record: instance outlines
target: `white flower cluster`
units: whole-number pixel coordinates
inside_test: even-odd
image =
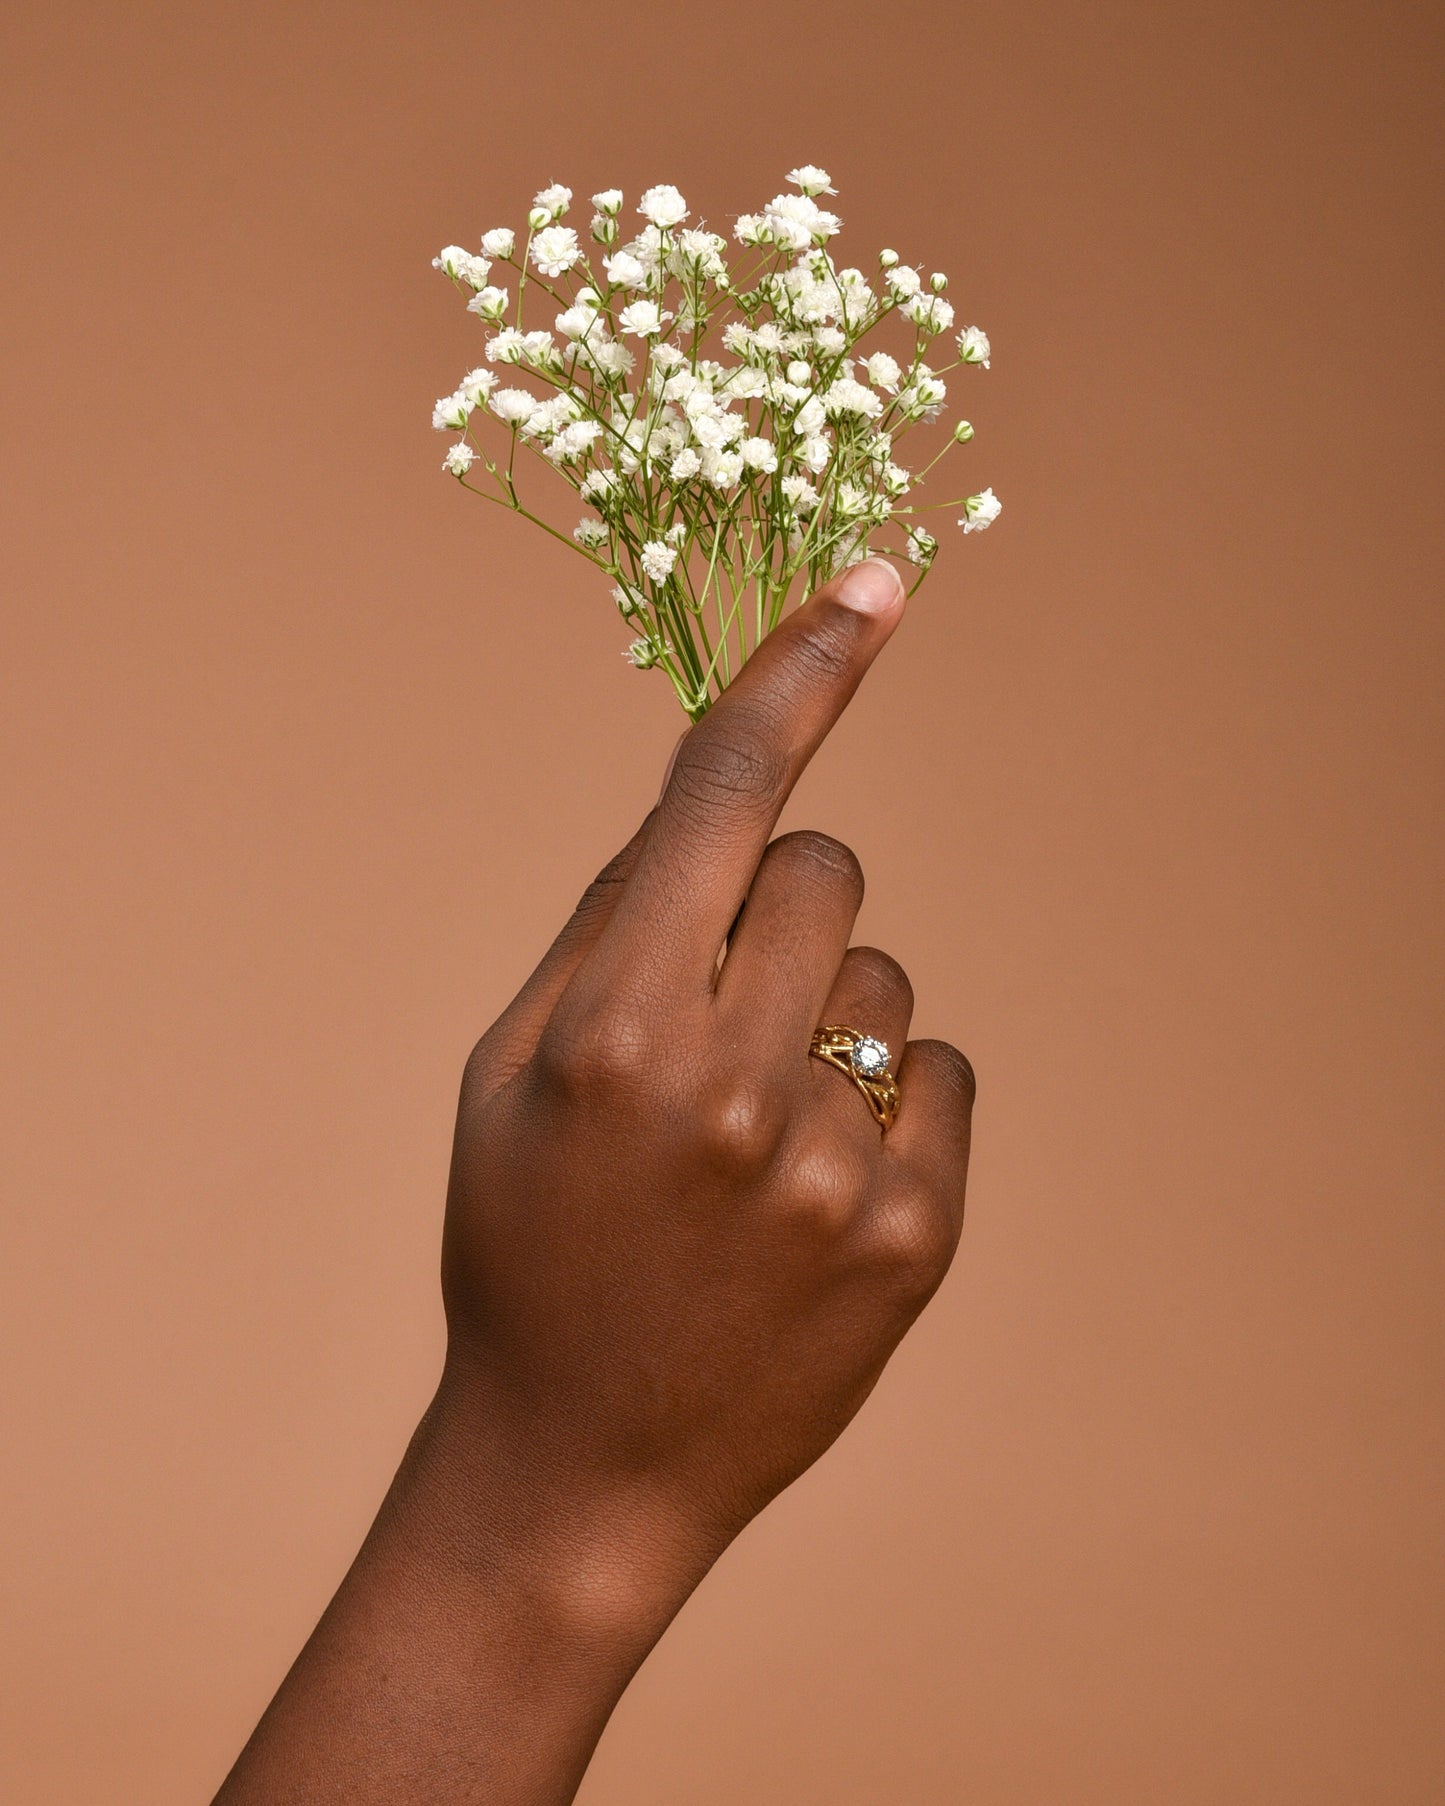
[[[590,253],[567,218],[573,191],[555,183],[535,195],[523,237],[504,226],[483,233],[477,254],[449,245],[433,260],[490,330],[479,366],[433,408],[433,426],[460,434],[443,465],[472,491],[561,534],[521,500],[517,458],[529,452],[551,464],[588,506],[570,541],[615,581],[613,596],[636,637],[625,654],[635,666],[665,670],[689,716],[700,716],[791,602],[871,552],[893,552],[918,567],[915,588],[934,560],[939,541],[919,524],[915,496],[946,452],[975,435],[961,420],[922,467],[906,468],[896,456],[902,434],[941,419],[950,371],[991,362],[988,336],[976,325],[957,330],[944,275],[927,277],[885,249],[874,281],[858,268],[837,266],[828,247],[842,223],[818,198],[835,194],[827,171],[808,164],[788,172],[791,188],[733,224],[740,253],[730,266],[727,240],[698,223],[675,186],[652,186],[637,201],[642,230],[622,241],[622,191],[607,189],[591,196]],[[1002,506],[987,488],[934,507],[961,507],[964,534],[990,526]],[[477,428],[490,417],[498,436],[490,447]],[[523,310],[552,319],[524,330]],[[892,346],[859,344],[878,331]]]

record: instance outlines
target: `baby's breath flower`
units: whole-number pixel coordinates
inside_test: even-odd
[[[937,295],[920,295],[909,300],[904,306],[903,311],[921,330],[937,334],[953,324],[954,310],[951,304]]]
[[[633,354],[628,348],[615,340],[591,348],[590,343],[584,346],[588,359],[605,379],[612,380],[624,377],[632,371],[635,361]]]
[[[813,197],[820,193],[834,194],[838,191],[832,186],[828,172],[814,165],[803,165],[788,172],[787,179],[802,190],[804,195]]]
[[[480,256],[449,245],[433,262],[470,295],[467,310],[487,323],[482,366],[469,371],[432,412],[436,427],[466,436],[446,452],[445,469],[460,478],[475,467],[487,477],[467,488],[532,518],[516,465],[533,453],[572,489],[586,511],[567,532],[593,565],[636,572],[612,594],[636,636],[626,656],[642,668],[661,666],[694,720],[736,672],[736,659],[777,623],[789,602],[876,547],[927,572],[938,542],[901,503],[916,481],[897,451],[903,433],[943,412],[948,390],[920,355],[955,320],[942,272],[926,278],[885,249],[874,273],[835,264],[829,247],[841,224],[818,200],[835,192],[825,170],[806,164],[789,171],[790,190],[734,222],[733,239],[766,254],[738,253],[734,272],[723,237],[694,224],[683,196],[668,184],[647,189],[638,205],[643,229],[620,243],[621,189],[592,195],[591,248],[563,220],[573,192],[557,182],[539,191],[529,212],[525,260],[542,281],[521,274],[511,290],[488,282],[493,259],[518,269],[518,235],[500,226],[482,235]],[[870,331],[895,310],[918,329],[911,361],[869,345]],[[963,532],[985,529],[1001,511],[991,489],[964,500]],[[974,326],[956,336],[960,362],[989,364],[988,336]],[[536,371],[542,396],[498,384],[498,365]],[[507,433],[500,458],[478,449],[479,432]],[[960,421],[942,451],[973,438],[973,427]]]
[[[831,441],[825,436],[821,435],[807,439],[804,443],[799,454],[800,461],[816,475],[822,472],[826,467],[832,452]]]
[[[808,398],[798,410],[792,422],[793,432],[804,437],[817,433],[822,427],[826,417],[825,405],[819,397],[813,395]]]
[[[497,378],[493,372],[480,368],[469,371],[458,386],[457,394],[474,407],[484,401],[496,384]]]
[[[976,326],[970,326],[959,335],[958,344],[960,358],[965,363],[980,364],[986,369],[990,367],[991,348],[987,334]]]
[[[534,204],[537,208],[545,210],[553,219],[558,219],[567,211],[572,199],[572,189],[559,184],[552,184],[538,193],[534,198]]]
[[[670,315],[664,315],[655,302],[645,299],[631,303],[618,314],[618,325],[624,332],[641,337],[652,337],[660,332]]]
[[[647,267],[632,250],[623,249],[604,259],[603,264],[611,283],[615,286],[633,289],[642,289],[648,285],[649,277]]]
[[[747,365],[742,365],[729,372],[720,385],[720,393],[725,393],[730,399],[757,400],[769,394],[769,380],[763,371]]]
[[[662,229],[674,227],[687,217],[689,209],[683,197],[675,186],[661,185],[646,189],[639,202],[638,211],[655,226]]]
[[[531,261],[542,275],[554,278],[563,274],[584,259],[574,228],[551,224],[535,234],[530,247]]]
[[[616,496],[619,486],[615,472],[607,469],[597,469],[588,473],[579,486],[579,492],[583,498],[604,509],[612,503]]]
[[[885,281],[896,298],[907,299],[919,293],[921,286],[921,279],[918,271],[912,267],[900,264],[895,264],[886,271]]]
[[[454,281],[464,281],[477,290],[487,283],[490,266],[486,258],[473,255],[459,246],[453,245],[444,248],[440,254],[432,260],[433,267],[440,270]]]
[[[1002,505],[990,487],[978,494],[967,497],[964,502],[965,514],[958,523],[966,533],[987,528],[999,517]]]
[[[677,550],[659,539],[645,543],[641,549],[640,561],[645,574],[656,584],[664,583],[672,571],[677,561]]]
[[[601,425],[595,421],[582,420],[570,423],[557,432],[547,453],[557,462],[572,462],[586,455],[604,431]]]
[[[579,303],[558,314],[554,323],[557,332],[567,339],[579,339],[597,330],[599,337],[605,336],[605,329],[601,327],[600,317],[594,309]]]
[[[769,202],[763,216],[771,240],[789,249],[802,250],[817,242],[821,243],[838,232],[842,226],[838,216],[820,209],[808,194],[793,195],[781,194]]]
[[[516,327],[508,327],[496,334],[485,346],[485,355],[488,361],[514,364],[523,361],[525,350],[524,337]]]
[[[867,419],[876,419],[883,413],[883,402],[873,391],[854,379],[846,376],[835,380],[824,393],[821,399],[823,408],[829,416],[835,417],[850,414]]]
[[[495,323],[504,317],[509,301],[509,294],[505,288],[490,285],[483,287],[471,297],[467,305],[469,312],[474,312],[487,321]]]
[[[528,420],[539,406],[538,400],[527,391],[515,388],[495,390],[489,398],[489,409],[495,417],[508,424],[518,425]]]
[[[737,486],[742,477],[744,466],[742,454],[738,451],[709,448],[702,452],[702,479],[710,486],[720,491],[725,491]]]
[[[920,365],[911,384],[900,391],[898,401],[910,419],[932,420],[937,417],[947,394],[945,383],[925,367]]]
[[[463,430],[466,426],[474,404],[458,392],[436,401],[432,414],[432,425],[435,430]]]
[[[552,333],[543,329],[522,334],[520,338],[520,359],[538,369],[553,367],[560,363]]]

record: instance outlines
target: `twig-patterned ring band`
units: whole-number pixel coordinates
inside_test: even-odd
[[[876,1120],[885,1132],[893,1124],[899,1104],[899,1093],[896,1081],[889,1067],[889,1049],[883,1041],[846,1025],[823,1025],[812,1037],[810,1054],[834,1066],[851,1078],[865,1098]]]

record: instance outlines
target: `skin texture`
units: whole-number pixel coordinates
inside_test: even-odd
[[[532,977],[475,1049],[462,1082],[441,1265],[449,1347],[441,1384],[355,1564],[217,1797],[217,1806],[467,1802],[547,1806],[572,1800],[608,1716],[640,1662],[728,1541],[838,1437],[947,1269],[961,1229],[973,1083],[967,1060],[944,1042],[906,1041],[913,997],[905,973],[883,952],[848,946],[864,883],[853,853],[819,833],[771,835],[790,790],[902,615],[903,589],[889,565],[869,560],[811,600],[768,639],[723,698],[681,742],[657,807],[587,893]],[[807,1054],[820,1021],[857,1025],[889,1042],[903,1101],[886,1137],[847,1077]]]

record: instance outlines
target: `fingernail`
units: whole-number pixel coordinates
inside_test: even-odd
[[[669,779],[679,751],[690,729],[684,729],[671,751],[664,770],[658,794],[658,803],[666,790]]]
[[[848,567],[839,578],[834,592],[838,600],[858,612],[871,615],[879,615],[894,611],[903,596],[903,581],[892,563],[881,557],[871,556],[855,565]]]

